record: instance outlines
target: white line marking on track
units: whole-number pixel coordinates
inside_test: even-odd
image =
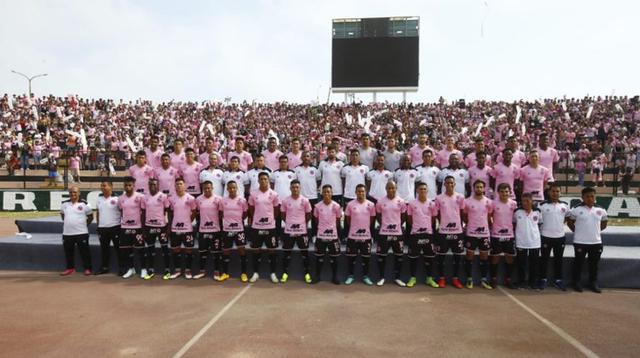
[[[636,291],[630,290],[629,291],[623,290],[612,290],[606,289],[602,292],[607,293],[611,293],[630,294],[640,294],[640,290],[634,290]]]
[[[533,310],[526,305],[501,287],[498,287],[499,290],[518,305],[541,322],[545,325],[551,330],[573,346],[587,357],[593,358],[597,358],[599,356],[589,349],[577,340],[562,329]]]
[[[183,356],[205,333],[239,300],[249,289],[252,285],[248,285],[244,288],[230,301],[199,331],[180,349],[177,353],[173,355],[173,358],[179,358]]]

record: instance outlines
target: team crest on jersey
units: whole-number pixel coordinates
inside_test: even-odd
[[[602,216],[603,215],[603,211],[601,210],[596,210],[596,214],[599,216]]]
[[[561,210],[562,213],[565,213],[566,212],[566,208],[562,207]]]
[[[292,179],[292,176],[290,175],[286,176],[289,178],[287,179]]]
[[[216,173],[216,177],[220,178],[221,177],[220,173]]]
[[[111,205],[116,205],[116,201],[112,199],[110,202]]]
[[[362,173],[364,173],[364,169],[361,168],[360,171]]]
[[[389,177],[389,175],[385,173],[384,177],[385,175],[385,178],[387,178]]]
[[[532,218],[533,221],[536,222],[538,221],[538,216],[536,215],[535,214]]]
[[[414,174],[412,173],[410,173],[409,176],[410,178],[414,178]]]
[[[162,201],[162,197],[160,196],[158,196],[157,201],[160,202]]]
[[[463,176],[463,173],[459,173],[459,175],[462,179]]]
[[[80,211],[84,210],[83,209],[83,206],[81,205],[80,205],[76,208]]]

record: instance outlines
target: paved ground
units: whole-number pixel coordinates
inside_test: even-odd
[[[248,286],[234,280],[221,285],[208,280],[193,282],[182,280],[167,282],[160,280],[146,282],[136,278],[128,281],[112,276],[86,278],[78,274],[64,279],[51,272],[0,271],[0,356],[163,356],[270,357],[333,356],[337,357],[408,356],[540,356],[636,356],[640,347],[637,332],[640,327],[640,291],[607,290],[602,296],[591,293],[562,293],[550,289],[542,293],[525,291],[433,289],[426,288],[402,289],[395,287],[335,286],[325,282],[312,286],[297,281],[278,286],[264,281]]]

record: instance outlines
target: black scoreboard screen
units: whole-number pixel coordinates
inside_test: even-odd
[[[333,21],[332,57],[332,88],[363,88],[408,87],[417,88],[419,73],[419,21],[417,17],[407,18],[340,19]]]

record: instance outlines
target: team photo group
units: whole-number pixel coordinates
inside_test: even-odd
[[[109,273],[111,266],[111,244],[115,247],[118,274],[126,279],[138,276],[144,280],[212,277],[219,282],[230,279],[230,265],[233,250],[239,261],[239,279],[243,282],[259,281],[262,261],[267,260],[271,283],[287,283],[293,255],[299,255],[306,284],[322,281],[324,264],[328,261],[333,284],[355,283],[357,265],[361,267],[359,279],[366,285],[385,285],[387,264],[392,264],[393,282],[401,287],[413,287],[420,283],[435,288],[453,287],[471,289],[477,284],[490,291],[500,284],[510,288],[541,290],[551,286],[565,292],[568,283],[577,291],[583,291],[581,273],[585,260],[588,267],[588,289],[599,293],[598,265],[603,248],[601,234],[607,224],[607,212],[595,203],[596,190],[588,186],[582,190],[582,203],[572,208],[560,199],[560,187],[554,183],[553,170],[560,158],[543,131],[537,137],[537,146],[521,152],[516,136],[508,138],[494,153],[486,153],[482,136],[474,140],[475,147],[465,154],[456,148],[456,138],[449,136],[440,145],[429,146],[427,133],[417,134],[414,144],[399,150],[396,137],[386,137],[384,150],[373,148],[370,134],[361,134],[357,145],[341,153],[339,139],[335,139],[320,153],[304,151],[298,138],[287,142],[288,153],[281,152],[278,138],[268,138],[263,151],[251,154],[246,150],[244,137],[232,138],[233,146],[223,153],[216,151],[210,137],[201,153],[185,147],[182,139],[174,139],[165,153],[158,137],[151,137],[145,149],[138,151],[124,181],[124,192],[116,197],[112,181],[103,180],[96,208],[80,198],[80,189],[73,185],[61,209],[66,267],[63,277],[75,273],[74,251],[78,246],[85,275]],[[574,255],[571,282],[565,282],[562,274],[566,226],[574,233]],[[94,271],[91,261],[88,225],[96,219],[101,249],[100,266]],[[346,257],[348,275],[343,281],[338,273],[341,254]],[[405,258],[409,264],[409,280],[403,270]],[[371,269],[372,251],[377,269]]]

